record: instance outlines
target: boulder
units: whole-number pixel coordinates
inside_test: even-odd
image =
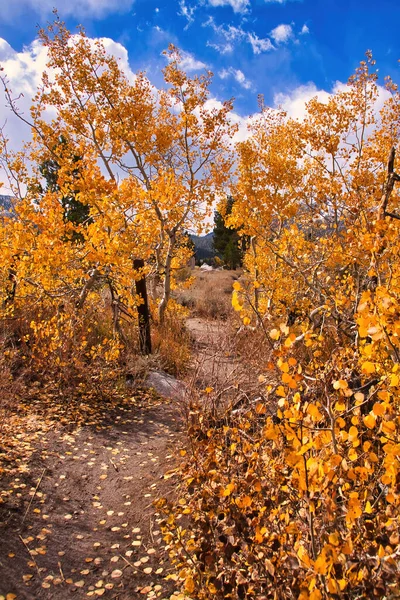
[[[145,387],[153,389],[161,396],[175,400],[184,400],[186,393],[186,388],[185,384],[174,377],[162,371],[151,371],[148,375],[144,382]]]

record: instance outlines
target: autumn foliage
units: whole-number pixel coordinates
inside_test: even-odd
[[[263,106],[251,121],[248,138],[231,151],[235,128],[228,117],[233,104],[210,102],[211,74],[190,78],[181,70],[179,51],[169,48],[164,90],[155,90],[143,72],[129,79],[99,41],[94,43],[82,32],[73,37],[58,20],[39,35],[48,49],[49,65],[31,108],[32,143],[15,155],[1,138],[2,163],[6,168],[14,198],[13,212],[0,218],[0,271],[5,368],[11,381],[25,363],[29,369],[48,373],[61,383],[97,363],[99,373],[116,373],[121,354],[137,340],[136,311],[140,302],[133,283],[144,275],[153,284],[153,320],[168,324],[168,314],[181,311],[169,296],[189,255],[183,232],[193,224],[201,231],[203,218],[229,181],[234,165],[238,171],[229,191],[235,200],[225,223],[246,237],[245,276],[234,284],[232,305],[245,326],[263,334],[259,380],[264,386],[263,395],[236,412],[209,415],[199,406],[194,411],[179,500],[173,506],[161,499],[158,507],[165,512],[164,533],[186,598],[295,598],[303,600],[399,597],[400,317],[400,214],[396,152],[400,131],[400,93],[389,79],[384,92],[379,88],[369,53],[352,78],[326,101],[310,100],[303,121]],[[56,186],[43,185],[45,165],[56,168]],[[85,207],[83,220],[71,218],[71,207]],[[18,115],[18,105],[6,87],[10,108]],[[138,258],[145,265],[139,271],[132,266]]]
[[[135,288],[135,281],[146,276],[152,296],[153,321],[163,327],[168,320],[171,291],[177,284],[179,271],[191,256],[184,233],[189,228],[201,230],[204,216],[210,211],[215,192],[228,180],[233,158],[229,148],[229,141],[235,129],[227,119],[231,102],[215,106],[209,102],[210,73],[190,79],[180,67],[180,52],[171,46],[167,53],[168,63],[164,71],[165,89],[157,90],[142,72],[129,79],[116,59],[107,53],[101,41],[92,42],[82,31],[73,36],[57,18],[54,23],[38,35],[47,49],[48,63],[28,116],[21,113],[5,78],[3,84],[10,109],[31,127],[33,140],[20,152],[12,152],[4,135],[1,140],[1,161],[13,198],[13,211],[1,217],[0,228],[1,251],[0,266],[1,307],[4,324],[4,343],[9,352],[23,354],[25,361],[32,358],[31,369],[40,370],[56,366],[64,373],[75,363],[78,371],[100,356],[109,364],[118,360],[126,349],[135,350],[138,344],[137,309],[144,301]]]
[[[192,598],[291,598],[318,600],[322,598],[397,598],[399,586],[399,429],[400,276],[399,265],[399,198],[394,149],[398,144],[400,96],[394,83],[387,81],[388,97],[379,115],[376,108],[379,92],[370,55],[345,87],[332,96],[327,103],[311,100],[301,123],[264,107],[251,125],[249,138],[238,145],[238,172],[234,208],[227,222],[252,239],[246,258],[247,273],[243,281],[234,284],[232,304],[246,325],[264,331],[265,364],[259,375],[266,394],[234,414],[225,413],[216,420],[201,416],[193,426],[191,451],[185,467],[181,498],[175,507],[160,503],[166,514],[165,529],[186,593]]]

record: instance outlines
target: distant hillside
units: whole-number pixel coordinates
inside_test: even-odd
[[[195,249],[196,261],[211,259],[215,257],[217,253],[215,251],[213,244],[214,237],[214,233],[210,232],[209,234],[203,236],[189,235],[194,245]]]
[[[6,195],[0,195],[0,206],[7,210],[10,210],[12,207],[12,196]]]
[[[6,195],[0,195],[0,214],[2,214],[6,216],[12,216],[13,212],[12,202],[13,198],[12,196]]]

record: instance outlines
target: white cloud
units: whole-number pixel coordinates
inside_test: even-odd
[[[239,69],[234,69],[232,66],[227,69],[222,69],[218,74],[221,79],[225,79],[229,77],[233,77],[240,86],[248,90],[252,88],[252,84],[245,76],[243,72]]]
[[[318,101],[323,103],[327,103],[333,94],[348,90],[347,84],[338,81],[334,84],[331,93],[317,88],[313,82],[309,82],[308,84],[299,86],[288,93],[279,93],[274,96],[274,107],[283,109],[289,117],[300,120],[304,119],[306,112],[306,105],[312,98],[317,97]],[[390,93],[383,86],[378,86],[378,96],[373,109],[377,116],[385,101],[390,97]]]
[[[237,41],[246,37],[246,32],[242,28],[231,25],[223,26],[225,25],[216,25],[215,20],[210,16],[207,21],[202,24],[203,27],[211,27],[215,33],[225,38],[228,42],[232,42]]]
[[[242,28],[231,25],[223,26],[225,25],[217,25],[211,15],[208,20],[201,25],[204,27],[211,27],[216,35],[218,35],[222,42],[214,42],[208,41],[206,46],[213,48],[223,54],[227,54],[232,53],[237,43],[242,40],[246,39],[247,34]]]
[[[188,6],[185,2],[185,0],[180,0],[179,5],[180,10],[177,14],[187,19],[187,23],[184,29],[187,30],[194,21],[194,15],[196,10],[196,6]]]
[[[207,41],[206,46],[212,48],[218,52],[222,54],[229,54],[233,52],[234,48],[234,46],[230,43],[229,42],[221,44],[215,43],[213,43],[209,41]]]
[[[113,0],[69,0],[66,2],[63,0],[14,0],[11,2],[0,2],[0,18],[9,21],[13,20],[28,10],[30,10],[43,17],[51,14],[54,8],[58,9],[61,16],[63,17],[67,16],[101,18],[109,14],[116,13],[127,12],[132,6],[135,0],[120,0],[118,3]]]
[[[0,62],[5,71],[1,74],[5,77],[8,89],[12,92],[12,98],[18,98],[17,105],[21,115],[29,121],[31,100],[41,81],[41,76],[47,61],[47,50],[36,40],[20,52],[16,52],[5,40],[0,38]],[[21,148],[24,140],[30,138],[30,128],[14,115],[6,104],[2,85],[0,91],[0,127],[3,127],[4,135],[9,138],[10,148],[16,150]],[[0,182],[6,183],[6,178],[4,173],[0,171]],[[6,194],[11,192],[7,186],[1,188],[1,192]]]
[[[214,7],[231,6],[235,13],[243,13],[247,12],[250,4],[250,0],[208,0],[209,5]]]
[[[254,54],[260,54],[263,52],[269,51],[275,49],[269,38],[259,38],[255,33],[249,33],[247,37],[249,43],[251,44]]]
[[[180,65],[183,70],[188,72],[193,71],[205,69],[207,68],[207,65],[201,61],[196,59],[191,53],[184,51],[180,50],[181,60]]]
[[[32,103],[32,98],[41,82],[42,74],[46,70],[47,58],[47,50],[38,40],[34,40],[30,45],[26,46],[19,52],[15,51],[6,40],[0,38],[0,62],[5,71],[1,74],[6,78],[8,87],[12,92],[12,98],[18,98],[17,105],[20,112],[29,122],[30,118],[30,107]],[[28,140],[31,135],[30,128],[14,115],[6,105],[2,86],[0,86],[0,127],[4,126],[4,133],[10,140],[10,147],[15,150],[21,148],[24,140]],[[116,57],[127,78],[131,80],[136,76],[130,68],[127,49],[121,44],[109,38],[100,38],[108,53]],[[5,181],[2,173],[0,173],[0,181]],[[90,39],[91,44],[95,43],[95,39]],[[8,193],[2,187],[3,193]]]
[[[291,25],[287,24],[281,24],[274,28],[271,32],[271,36],[276,43],[287,43],[293,35],[293,30]]]
[[[305,24],[304,24],[300,32],[300,35],[304,35],[309,33],[310,32],[309,27]]]
[[[253,50],[254,54],[259,54],[263,52],[272,50],[274,48],[269,38],[260,38],[254,33],[245,31],[242,27],[238,27],[231,25],[217,25],[212,17],[208,17],[210,18],[201,26],[206,27],[211,27],[215,34],[222,40],[216,42],[208,40],[207,45],[224,54],[232,53],[239,42],[244,41],[250,44]]]
[[[319,90],[313,82],[309,82],[308,84],[300,86],[288,93],[279,93],[274,96],[274,107],[283,109],[287,114],[290,117],[301,120],[304,118],[306,111],[306,103],[314,97],[317,97],[320,102],[328,102],[331,94],[323,90]]]

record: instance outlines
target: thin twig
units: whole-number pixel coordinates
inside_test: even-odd
[[[112,465],[117,472],[119,471],[118,467],[117,466],[110,457],[109,460]]]
[[[39,577],[41,577],[40,571],[36,561],[31,551],[25,542],[21,535],[18,536],[29,554],[31,559],[33,562],[35,566],[38,573]]]
[[[149,531],[152,543],[154,544],[153,529],[153,522],[152,518],[150,518],[149,529]]]
[[[65,579],[61,564],[60,560],[59,562],[58,560],[58,565],[62,581],[65,582]]]
[[[39,479],[36,487],[33,494],[31,499],[27,508],[21,524],[21,528],[28,514],[29,510],[37,492],[44,475],[46,471],[46,468],[44,468],[42,473]]]
[[[119,556],[133,569],[135,569],[134,565],[129,561],[121,554]]]

